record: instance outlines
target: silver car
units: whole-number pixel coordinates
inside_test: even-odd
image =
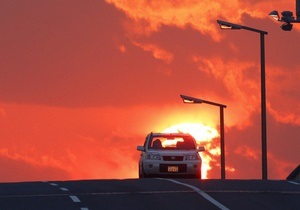
[[[179,133],[151,133],[147,135],[145,142],[143,146],[137,146],[137,150],[142,152],[139,161],[139,178],[151,177],[156,176],[163,176],[172,177],[170,176],[181,177],[196,178],[201,179],[201,167],[202,161],[199,152],[204,151],[204,146],[197,148],[195,139],[189,134]]]

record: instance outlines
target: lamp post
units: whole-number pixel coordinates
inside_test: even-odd
[[[222,104],[217,103],[201,99],[188,96],[184,95],[180,95],[184,103],[195,104],[199,104],[204,103],[220,107],[220,139],[221,157],[221,179],[225,179],[225,154],[224,133],[224,108],[228,107],[227,106]]]
[[[261,122],[262,148],[262,179],[267,179],[267,141],[266,120],[266,95],[265,74],[265,53],[264,36],[268,34],[268,32],[253,28],[252,28],[245,26],[219,20],[216,22],[220,25],[221,29],[236,29],[238,30],[242,29],[258,33],[260,34],[260,43],[261,65]]]

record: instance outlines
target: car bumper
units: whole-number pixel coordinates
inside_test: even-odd
[[[143,169],[145,174],[150,175],[194,175],[196,176],[201,174],[201,161],[187,161],[181,162],[183,161],[165,161],[161,162],[150,160],[144,160],[142,166],[143,164]],[[173,169],[177,169],[178,170],[173,170]]]

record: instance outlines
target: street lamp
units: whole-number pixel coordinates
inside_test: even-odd
[[[226,105],[221,104],[205,100],[188,96],[184,95],[180,95],[184,103],[195,104],[199,104],[204,103],[220,107],[220,138],[221,156],[221,179],[225,179],[225,152],[224,145],[225,147],[224,140],[224,110],[222,109],[226,108]]]
[[[253,28],[252,28],[245,26],[219,20],[217,20],[218,24],[220,25],[221,29],[244,29],[250,31],[255,32],[260,34],[260,44],[261,64],[261,119],[262,147],[262,179],[267,179],[267,141],[266,120],[266,95],[265,74],[265,51],[264,40],[264,36],[268,34],[268,32]]]
[[[285,23],[281,26],[282,30],[287,31],[291,31],[293,26],[292,22],[293,23],[300,23],[300,0],[296,0],[296,18],[294,17],[292,12],[290,11],[284,11],[280,14],[282,15],[281,18],[277,10],[275,10],[269,13],[269,16],[273,18],[275,18],[273,19],[280,22],[284,22]]]

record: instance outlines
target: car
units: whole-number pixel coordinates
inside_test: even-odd
[[[156,177],[179,177],[194,178],[201,179],[201,169],[202,161],[201,157],[198,153],[205,150],[203,146],[201,146],[198,148],[195,140],[190,134],[184,133],[154,133],[152,132],[147,135],[143,146],[137,146],[137,150],[141,152],[138,165],[138,172],[139,178]]]

